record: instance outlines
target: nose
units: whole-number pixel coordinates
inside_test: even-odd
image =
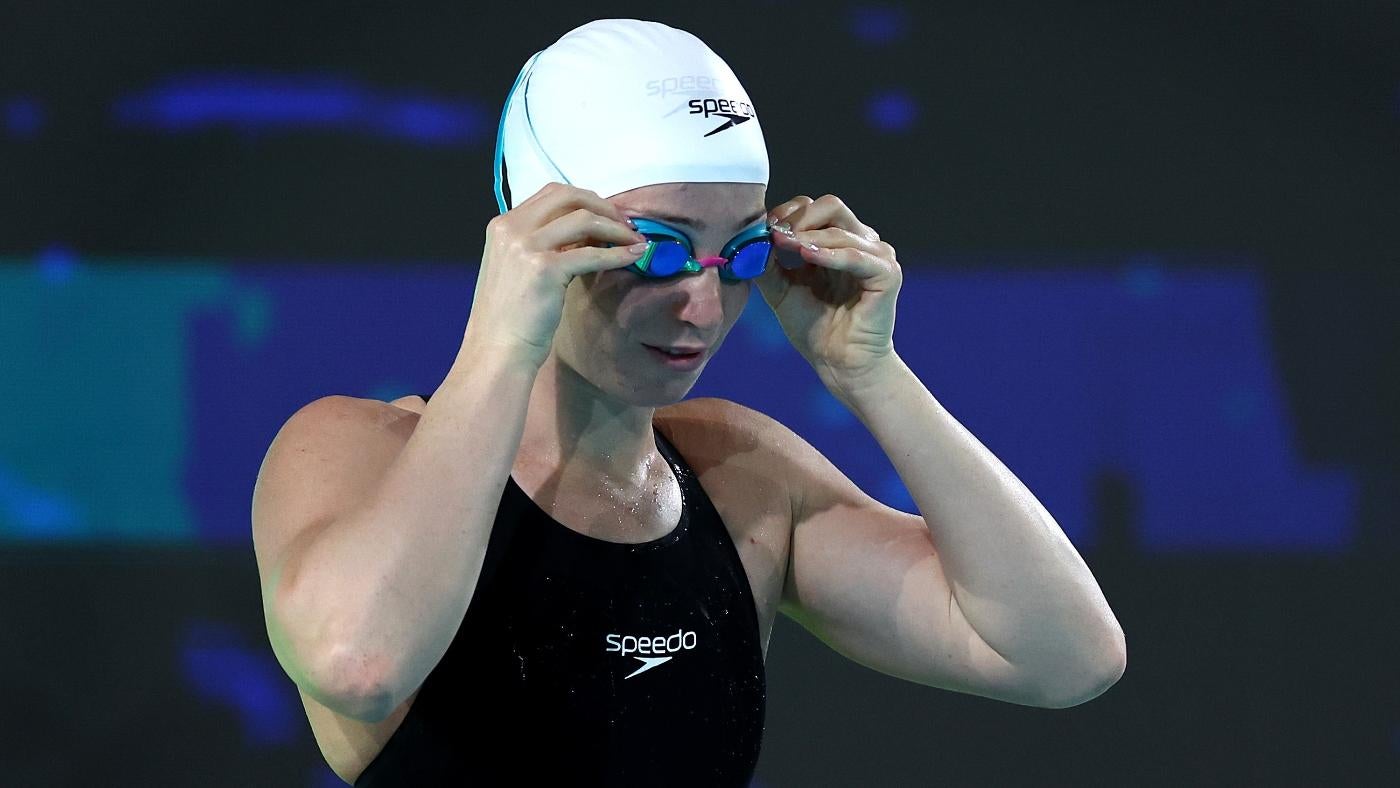
[[[719,271],[715,268],[707,266],[699,273],[680,277],[676,288],[677,308],[677,317],[704,332],[712,332],[722,324],[724,317],[722,291],[724,285],[719,276]]]

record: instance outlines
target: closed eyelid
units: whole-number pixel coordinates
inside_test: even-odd
[[[641,220],[648,224],[658,225],[664,232],[659,233],[642,225],[637,228],[644,234],[654,234],[666,236],[682,241],[688,246],[693,247],[693,242],[685,232],[665,223],[661,221],[642,216],[637,216],[632,218]]]
[[[642,219],[648,222],[659,226],[676,239],[681,240],[691,253],[694,254],[695,245],[693,240],[686,232],[663,221],[644,216],[636,216],[635,219]],[[763,217],[759,217],[741,230],[722,245],[721,249],[727,248],[738,239],[752,232],[765,224]]]

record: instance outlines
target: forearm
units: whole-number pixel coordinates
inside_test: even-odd
[[[897,355],[878,372],[839,388],[837,395],[857,415],[884,449],[915,501],[925,521],[956,600],[966,619],[988,644],[1050,694],[1091,692],[1116,679],[1126,655],[1123,633],[1089,568],[1050,514],[1013,473],[947,411]]]
[[[462,621],[476,585],[501,495],[520,443],[534,371],[497,354],[464,346],[450,372],[430,399],[413,432],[375,489],[368,492],[364,504],[325,528],[307,549],[293,594],[301,611],[299,631],[314,633],[327,684],[370,696],[366,705],[392,707],[414,690],[444,654]]]

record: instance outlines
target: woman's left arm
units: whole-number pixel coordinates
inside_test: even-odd
[[[1096,694],[1117,680],[1127,664],[1124,634],[1088,567],[1050,514],[1020,480],[945,409],[896,353],[893,346],[895,302],[903,276],[894,250],[832,194],[816,200],[798,196],[770,211],[780,265],[770,266],[757,284],[795,348],[810,362],[829,390],[860,419],[885,451],[917,505],[936,552],[947,590],[968,625],[1025,680],[1039,683],[1048,697],[1064,692]],[[1074,677],[1077,687],[1055,687],[1062,677]],[[1085,675],[1097,677],[1098,688],[1081,686]]]
[[[984,641],[1024,673],[1051,685],[1062,677],[1099,676],[1099,686],[1087,690],[1095,696],[1118,680],[1127,665],[1125,636],[1091,572],[1052,516],[1030,491],[1002,462],[944,408],[898,356],[892,356],[887,364],[860,381],[849,381],[839,396],[878,441],[913,497],[936,545],[944,573],[963,615]]]

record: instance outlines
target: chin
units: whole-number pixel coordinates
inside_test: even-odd
[[[613,392],[614,396],[631,406],[657,408],[673,405],[685,399],[697,381],[698,375],[688,381],[653,382],[649,385],[639,386],[633,381],[622,381],[619,390]]]
[[[629,369],[621,368],[616,370],[611,394],[631,406],[658,408],[674,404],[683,400],[694,387],[706,367],[703,365],[697,369],[686,373],[670,372],[663,369]]]
[[[598,390],[619,401],[633,407],[659,408],[681,402],[694,387],[711,359],[707,359],[697,368],[689,371],[669,370],[655,362],[646,350],[638,343],[636,354],[619,351],[615,348],[602,357],[595,357],[595,362],[607,359],[606,366],[595,367],[587,374],[581,372]]]

